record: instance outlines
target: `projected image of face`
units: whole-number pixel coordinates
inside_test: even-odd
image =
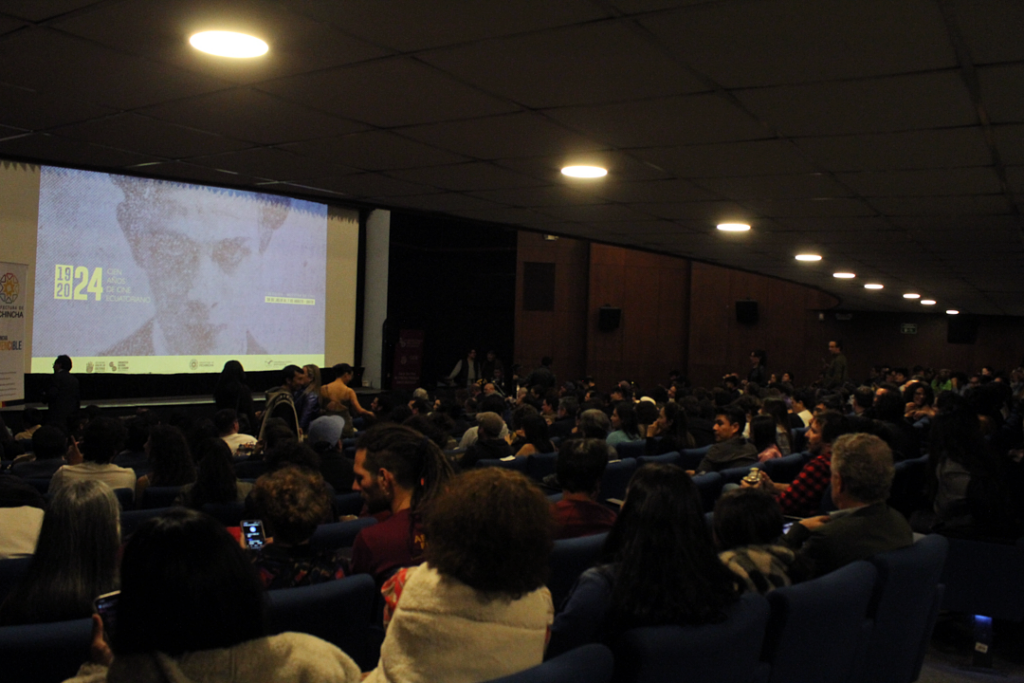
[[[262,256],[274,233],[287,216],[288,200],[250,201],[240,213],[236,203],[230,207],[215,188],[198,191],[174,184],[133,180],[122,184],[126,199],[118,206],[117,215],[136,262],[147,275],[156,311],[155,318],[115,347],[117,353],[131,356],[152,354],[165,355],[258,354],[265,352],[249,330],[263,293],[251,285],[263,269]]]

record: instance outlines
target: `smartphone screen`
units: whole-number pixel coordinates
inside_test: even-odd
[[[104,630],[105,638],[108,642],[116,629],[116,624],[117,606],[119,598],[119,591],[115,591],[97,597],[94,602],[94,607],[95,611],[102,618]]]
[[[260,550],[265,544],[265,537],[262,520],[247,520],[241,522],[242,533],[245,540],[246,547],[255,550]]]

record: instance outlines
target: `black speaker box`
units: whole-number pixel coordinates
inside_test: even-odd
[[[735,305],[737,322],[749,325],[758,323],[758,303],[755,301],[747,300],[745,301],[737,301]]]
[[[607,307],[599,308],[599,318],[598,325],[600,331],[614,331],[620,326],[621,318],[621,308]]]

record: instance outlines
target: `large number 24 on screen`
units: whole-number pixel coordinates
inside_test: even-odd
[[[82,266],[56,265],[54,292],[54,298],[60,300],[88,300],[91,292],[94,296],[96,301],[100,301],[104,290],[102,285],[103,277],[103,267],[97,267],[92,270],[91,277],[89,268]]]

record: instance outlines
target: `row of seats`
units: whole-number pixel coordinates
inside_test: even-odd
[[[695,682],[782,683],[797,681],[828,683],[910,683],[917,678],[942,596],[940,578],[949,543],[941,536],[927,536],[913,546],[857,562],[819,579],[774,591],[766,597],[748,593],[731,609],[725,622],[697,627],[667,626],[632,629],[615,640],[609,652],[588,645],[585,653],[574,651],[528,671],[501,679],[502,683],[613,680],[634,683],[675,682],[684,679]],[[365,669],[375,665],[378,654],[371,625],[379,595],[371,577],[360,575],[313,586],[268,592],[270,632],[297,631],[313,634],[342,648]],[[0,628],[0,656],[8,683],[23,681],[59,681],[73,674],[88,653],[90,621],[81,620],[54,624]],[[552,564],[559,562],[558,552],[552,554]],[[576,576],[586,567],[573,567]]]

